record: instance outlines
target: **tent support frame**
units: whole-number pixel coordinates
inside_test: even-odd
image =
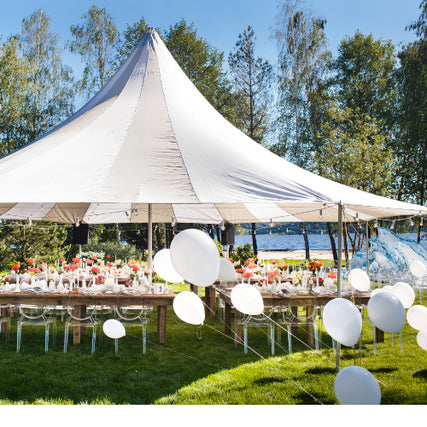
[[[341,298],[342,273],[342,249],[343,227],[343,206],[341,202],[338,205],[338,252],[337,257],[338,255],[337,276],[337,298]],[[336,349],[336,371],[339,372],[340,370],[340,356],[341,344],[337,342]]]
[[[152,285],[152,252],[153,240],[153,236],[152,209],[152,205],[148,203],[148,257],[147,264],[148,280],[151,287]]]

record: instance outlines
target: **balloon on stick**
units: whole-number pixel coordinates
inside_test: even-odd
[[[225,258],[220,258],[220,264],[219,268],[218,279],[224,281],[232,281],[236,280],[236,273],[233,265],[231,261]]]
[[[368,370],[358,366],[350,366],[341,370],[337,375],[334,382],[334,390],[336,398],[341,405],[355,404],[356,405],[378,405],[381,401],[381,390],[377,380]]]
[[[370,288],[370,281],[369,277],[366,272],[359,268],[358,268],[351,270],[348,277],[348,280],[351,286],[357,290],[362,291],[368,291]]]
[[[187,323],[194,325],[200,325],[204,322],[205,318],[205,312],[203,304],[199,296],[193,292],[189,291],[183,291],[176,295],[173,301],[173,309],[178,318]]]
[[[369,299],[367,306],[368,315],[371,321],[376,327],[385,332],[392,333],[399,333],[402,329],[406,320],[406,312],[400,300],[390,292],[384,292],[384,291],[376,294]]]
[[[262,313],[264,309],[264,303],[261,295],[259,291],[253,286],[247,283],[242,283],[232,288],[231,295],[230,295],[233,306],[239,311],[244,314],[251,315],[258,315]]]
[[[427,270],[425,265],[422,261],[418,260],[415,260],[411,262],[410,267],[410,272],[415,276],[418,278],[421,278],[427,275]]]
[[[126,335],[126,332],[124,327],[122,323],[115,319],[109,319],[103,323],[103,331],[107,337],[114,339],[117,339],[122,337]]]
[[[415,298],[415,293],[413,289],[408,283],[403,282],[399,282],[392,286],[392,291],[391,289],[392,294],[396,296],[401,302],[404,308],[408,308],[412,306],[414,302]]]
[[[188,229],[181,232],[171,241],[170,254],[172,264],[179,275],[189,282],[195,285],[204,287],[212,285],[217,279],[220,265],[218,249],[214,241],[210,238],[208,234],[200,230],[194,229]]]
[[[361,313],[353,303],[343,298],[335,298],[326,304],[323,311],[323,322],[326,330],[331,337],[336,341],[347,346],[353,346],[359,339],[362,329],[362,322]]]
[[[420,305],[414,305],[408,310],[407,315],[407,320],[410,326],[415,329],[420,331],[421,330],[427,330],[427,307]]]
[[[181,283],[184,279],[176,271],[172,264],[170,254],[170,249],[162,249],[156,253],[153,259],[153,266],[155,271],[161,278],[167,282],[174,283]]]

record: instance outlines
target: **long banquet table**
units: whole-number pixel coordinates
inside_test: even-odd
[[[310,317],[316,307],[323,307],[330,301],[336,297],[336,294],[320,295],[302,295],[282,296],[278,294],[262,294],[263,301],[265,307],[286,308],[295,309],[299,307],[305,307],[306,311],[306,317]],[[231,335],[231,317],[232,304],[230,296],[231,290],[221,289],[216,288],[219,298],[223,300],[225,306],[224,321],[225,333]],[[239,321],[242,315],[238,310],[235,309],[235,332],[234,339],[236,343],[242,343],[242,327]],[[354,299],[355,305],[366,305],[370,297],[369,295],[354,295],[352,298],[348,297],[343,297],[349,299]],[[313,334],[312,327],[306,325],[306,340],[309,345],[313,345]]]
[[[166,307],[173,305],[174,293],[163,294],[121,295],[110,293],[89,294],[76,292],[64,293],[56,293],[34,294],[13,292],[11,293],[0,293],[0,305],[35,304],[54,306],[72,306],[79,307],[83,312],[87,306],[94,305],[113,307],[119,305],[144,305],[157,307],[157,331],[160,344],[166,344]],[[75,327],[73,335],[73,344],[80,344],[81,327]]]

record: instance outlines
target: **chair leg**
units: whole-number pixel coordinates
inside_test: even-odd
[[[271,350],[271,354],[274,355],[275,353],[275,330],[274,325],[270,325],[270,332]]]
[[[92,349],[91,354],[94,354],[95,350],[96,338],[96,326],[93,326],[92,343]]]
[[[402,331],[399,332],[399,333],[400,349],[402,353],[404,352],[403,345],[403,338]]]
[[[17,326],[17,352],[20,352],[21,341],[22,327],[22,323],[18,321]]]
[[[288,336],[288,350],[289,354],[292,354],[292,341],[291,326],[292,325],[288,324],[287,334]]]
[[[314,320],[313,327],[314,336],[315,342],[315,350],[318,351],[319,351],[319,346],[318,333],[318,329],[317,325],[316,320]]]
[[[115,350],[116,355],[118,352],[118,340],[116,337],[114,340]]]
[[[244,354],[247,354],[247,328],[248,328],[247,324],[244,324],[243,326],[243,330],[244,346]]]
[[[146,354],[146,329],[144,326],[142,331],[143,339],[143,354]]]
[[[376,328],[374,324],[372,324],[372,330],[373,340],[374,352],[375,356],[377,353],[377,349],[376,332]]]
[[[64,337],[64,353],[68,352],[67,351],[68,341],[69,329],[69,325],[67,322],[65,326]]]
[[[45,327],[45,352],[48,352],[49,340],[49,324],[46,324]]]

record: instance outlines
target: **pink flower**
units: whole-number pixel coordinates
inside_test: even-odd
[[[20,264],[16,263],[17,264],[14,264],[11,268],[12,271],[18,271],[20,267]]]
[[[244,278],[248,278],[253,276],[253,273],[248,271],[249,272],[245,272],[242,276]]]

